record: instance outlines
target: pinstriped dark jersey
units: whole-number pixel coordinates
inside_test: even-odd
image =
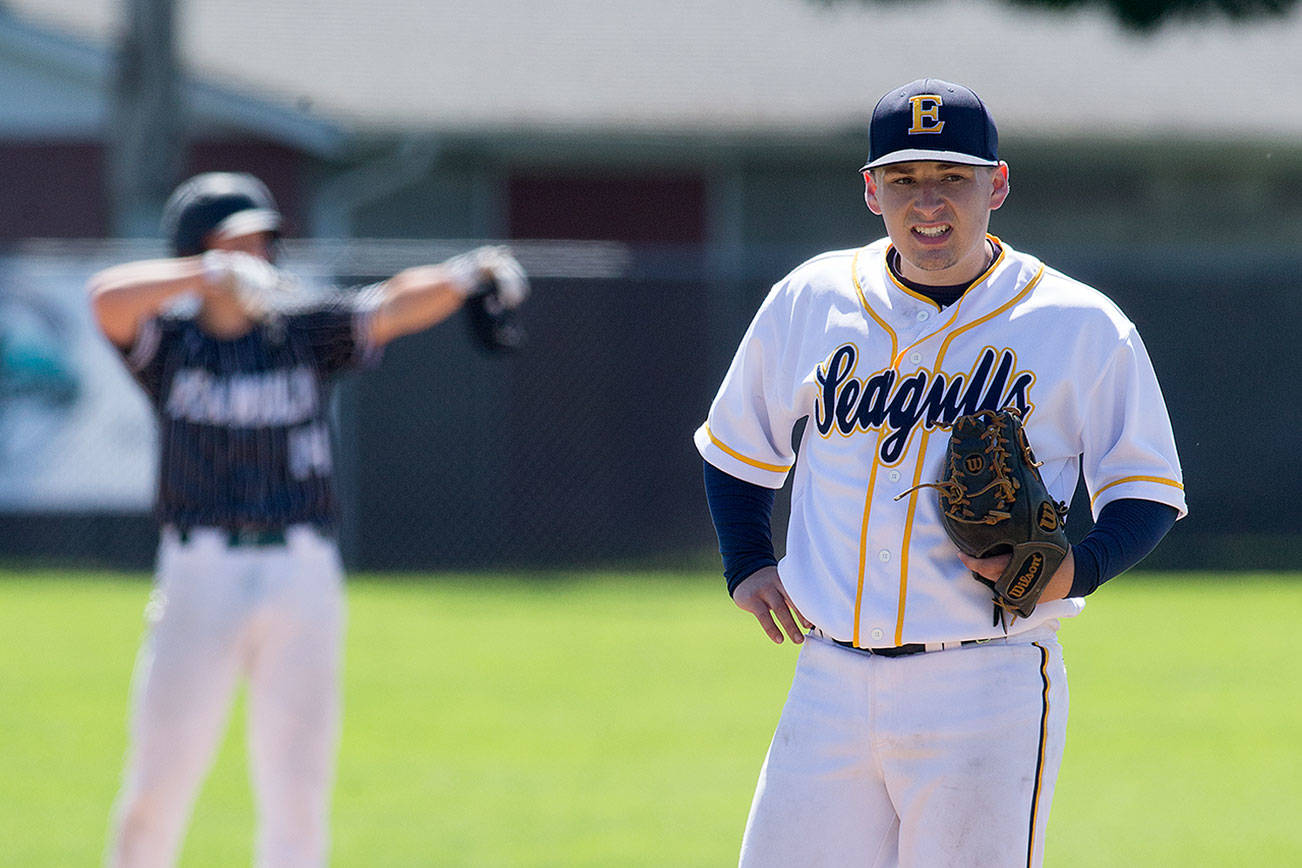
[[[327,415],[332,377],[341,371],[378,360],[378,351],[364,341],[365,315],[342,302],[287,315],[271,323],[261,323],[244,336],[226,341],[206,334],[192,318],[159,317],[144,324],[133,346],[123,351],[130,370],[151,401],[160,422],[160,452],[156,512],[159,522],[185,528],[200,526],[279,528],[299,522],[332,528],[338,520]]]

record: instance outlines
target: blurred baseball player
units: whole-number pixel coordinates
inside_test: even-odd
[[[1086,595],[1145,556],[1186,510],[1181,472],[1163,397],[1136,328],[1108,298],[987,233],[989,216],[1009,194],[1008,166],[998,158],[995,122],[975,92],[955,84],[928,78],[892,90],[877,103],[870,124],[870,159],[862,169],[867,207],[883,218],[889,238],[812,258],[775,285],[759,309],[696,437],[729,590],[773,640],[803,643],[789,695],[760,775],[742,845],[742,866],[1021,866],[1041,864],[1050,801],[1064,746],[1068,692],[1057,630],[1060,620],[1081,613]],[[970,573],[996,578],[1009,556],[962,560],[942,528],[937,500],[914,486],[940,478],[948,425],[959,415],[1007,406],[1021,411],[1045,481],[1054,498],[1068,502],[1083,471],[1097,526],[1070,552],[1029,618],[1001,617],[986,586]],[[770,537],[770,505],[795,465],[786,555],[778,562]],[[808,416],[796,463],[791,430]]]
[[[109,862],[117,866],[167,866],[175,862],[195,796],[218,744],[237,682],[247,680],[250,765],[260,819],[255,861],[262,866],[319,866],[327,861],[327,817],[339,723],[339,667],[344,605],[327,413],[332,378],[342,370],[374,364],[386,342],[441,322],[488,285],[507,308],[520,304],[528,290],[524,273],[504,248],[480,248],[441,264],[410,268],[363,292],[315,299],[273,264],[281,218],[267,189],[247,174],[207,173],[179,186],[165,208],[164,225],[176,258],[128,263],[98,272],[88,284],[94,315],[107,338],[120,352],[157,413],[161,436],[156,512],[161,528],[155,588],[147,613],[150,628],[133,678],[129,752],[116,810]],[[198,299],[197,311],[181,315],[180,299]]]

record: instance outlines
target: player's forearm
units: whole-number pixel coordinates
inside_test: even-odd
[[[708,462],[703,462],[704,482],[710,514],[718,537],[728,591],[732,594],[741,582],[763,567],[777,564],[771,533],[771,514],[776,492],[736,478],[716,468]]]
[[[370,339],[377,344],[384,344],[396,338],[428,328],[447,318],[459,309],[471,288],[454,279],[445,268],[436,264],[405,269],[385,283],[382,300],[372,316]]]
[[[1074,547],[1069,547],[1066,556],[1057,569],[1041,596],[1041,601],[1064,599],[1070,595],[1075,573],[1075,556]]]
[[[104,334],[115,344],[126,346],[132,342],[141,322],[157,314],[179,295],[206,291],[208,287],[200,257],[140,261],[112,267],[94,274],[88,283],[88,291],[95,318]]]
[[[1082,597],[1091,593],[1105,582],[1134,566],[1152,551],[1175,523],[1178,511],[1169,505],[1140,499],[1127,498],[1111,502],[1104,507],[1091,531],[1074,547],[1076,568],[1069,595]]]

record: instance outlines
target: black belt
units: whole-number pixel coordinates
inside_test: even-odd
[[[951,647],[977,645],[992,642],[1002,642],[1002,639],[986,639],[964,640],[959,642],[933,643],[930,649],[927,644],[915,643],[891,647],[873,648],[856,647],[852,642],[833,639],[834,644],[857,652],[875,656],[892,657],[898,657],[927,652],[929,650],[942,650],[946,646]]]
[[[281,546],[286,544],[286,534],[283,528],[266,529],[248,528],[214,528],[225,535],[225,540],[228,547],[254,547]],[[183,528],[178,531],[179,540],[183,544],[188,544],[193,536],[192,530],[196,529]]]

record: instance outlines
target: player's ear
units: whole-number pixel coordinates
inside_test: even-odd
[[[991,178],[992,188],[990,203],[991,211],[1000,208],[1010,192],[1008,163],[1001,161],[998,166],[993,169]]]
[[[881,215],[882,211],[876,197],[877,190],[877,186],[871,170],[864,170],[863,174],[865,185],[865,201],[867,206],[872,213],[877,215]]]

